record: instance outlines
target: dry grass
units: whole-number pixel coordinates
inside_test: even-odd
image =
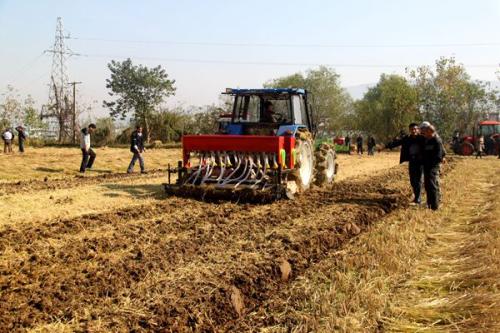
[[[435,241],[426,251],[426,256],[419,260],[410,279],[406,281],[398,293],[390,312],[387,328],[394,331],[437,331],[496,332],[500,331],[500,249],[500,201],[498,197],[500,190],[500,180],[490,172],[495,170],[495,164],[482,164],[477,169],[477,161],[475,173],[467,175],[469,192],[465,196],[467,200],[453,210],[443,212],[443,226],[429,236]]]
[[[268,332],[361,332],[384,331],[463,331],[492,332],[500,330],[498,305],[500,301],[498,290],[500,271],[498,263],[499,229],[498,210],[500,203],[498,198],[499,182],[494,176],[498,168],[497,161],[490,159],[484,161],[464,160],[444,180],[444,204],[442,209],[436,213],[422,209],[400,210],[383,219],[369,231],[363,234],[342,249],[312,267],[301,277],[244,319],[241,326],[253,331]],[[494,186],[488,183],[488,179],[497,181]]]
[[[81,151],[77,148],[57,148],[53,147],[41,148],[30,148],[29,146],[24,154],[15,153],[7,155],[0,152],[0,182],[9,182],[28,179],[59,178],[77,175],[79,170],[81,159]],[[88,175],[95,175],[119,172],[125,172],[131,158],[131,154],[129,150],[124,148],[94,148],[97,156],[94,166],[94,170],[89,172]],[[150,169],[165,169],[168,163],[173,163],[180,158],[180,149],[151,149],[146,152],[145,158],[146,160],[146,167]]]

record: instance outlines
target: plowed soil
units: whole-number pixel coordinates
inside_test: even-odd
[[[138,173],[110,173],[91,177],[79,175],[55,179],[50,179],[46,177],[43,179],[33,179],[14,181],[15,182],[0,183],[0,196],[33,191],[48,190],[67,189],[81,186],[90,185],[123,180],[139,178],[144,175]],[[161,169],[148,170],[148,177],[158,177],[166,175],[166,171]]]
[[[193,331],[200,332],[231,331],[238,319],[256,308],[316,262],[393,210],[406,207],[409,195],[405,167],[394,167],[369,178],[339,181],[330,189],[315,189],[293,201],[281,201],[266,205],[223,203],[217,205],[184,198],[171,198],[129,208],[72,218],[61,218],[38,224],[7,225],[0,232],[0,327],[6,331],[19,331],[28,328],[41,328],[53,325],[76,331]]]

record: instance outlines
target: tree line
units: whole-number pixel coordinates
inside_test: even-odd
[[[440,58],[431,66],[424,66],[406,70],[406,75],[382,74],[376,84],[368,89],[361,99],[355,101],[341,84],[340,75],[332,68],[325,66],[281,77],[271,79],[264,83],[263,87],[283,87],[306,88],[311,94],[310,101],[319,135],[330,136],[359,132],[373,135],[382,141],[388,140],[407,127],[409,122],[426,120],[436,125],[442,137],[450,138],[455,130],[470,134],[477,121],[486,117],[488,113],[500,110],[500,93],[486,82],[473,80],[464,67],[453,58]],[[175,82],[161,66],[151,68],[134,64],[128,59],[123,61],[111,61],[108,65],[111,75],[105,82],[111,98],[102,104],[110,110],[110,116],[98,119],[97,124],[96,140],[104,144],[116,142],[127,142],[133,125],[143,125],[148,142],[158,140],[164,142],[179,141],[183,134],[206,134],[214,132],[221,114],[231,112],[231,100],[223,99],[218,104],[185,108],[181,107],[169,108],[165,106],[166,99],[176,93]],[[28,96],[23,102],[12,87],[8,87],[0,107],[0,127],[12,126],[12,122],[21,120],[30,126],[44,126],[37,114],[33,99]],[[119,119],[127,121],[132,125],[117,135],[114,122]]]

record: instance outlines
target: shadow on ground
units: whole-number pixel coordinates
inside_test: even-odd
[[[44,172],[55,173],[59,173],[64,171],[64,169],[62,168],[54,168],[42,167],[38,167],[33,170]]]
[[[109,174],[114,172],[112,170],[104,169],[87,169],[86,172],[93,172],[103,174]]]
[[[162,199],[166,197],[163,187],[163,185],[159,184],[110,184],[103,184],[102,186],[114,192],[105,193],[104,195],[110,197],[118,197],[124,194],[127,194],[135,198],[139,198],[150,197],[157,199]]]

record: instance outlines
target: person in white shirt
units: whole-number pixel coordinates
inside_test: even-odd
[[[4,142],[4,153],[12,153],[12,143],[14,139],[14,135],[10,128],[6,129],[2,135],[2,138]]]
[[[95,152],[91,148],[90,142],[90,138],[91,134],[95,131],[96,125],[92,123],[88,127],[81,130],[81,136],[80,145],[82,152],[82,160],[80,168],[80,173],[84,173],[86,169],[91,169],[96,157]]]

